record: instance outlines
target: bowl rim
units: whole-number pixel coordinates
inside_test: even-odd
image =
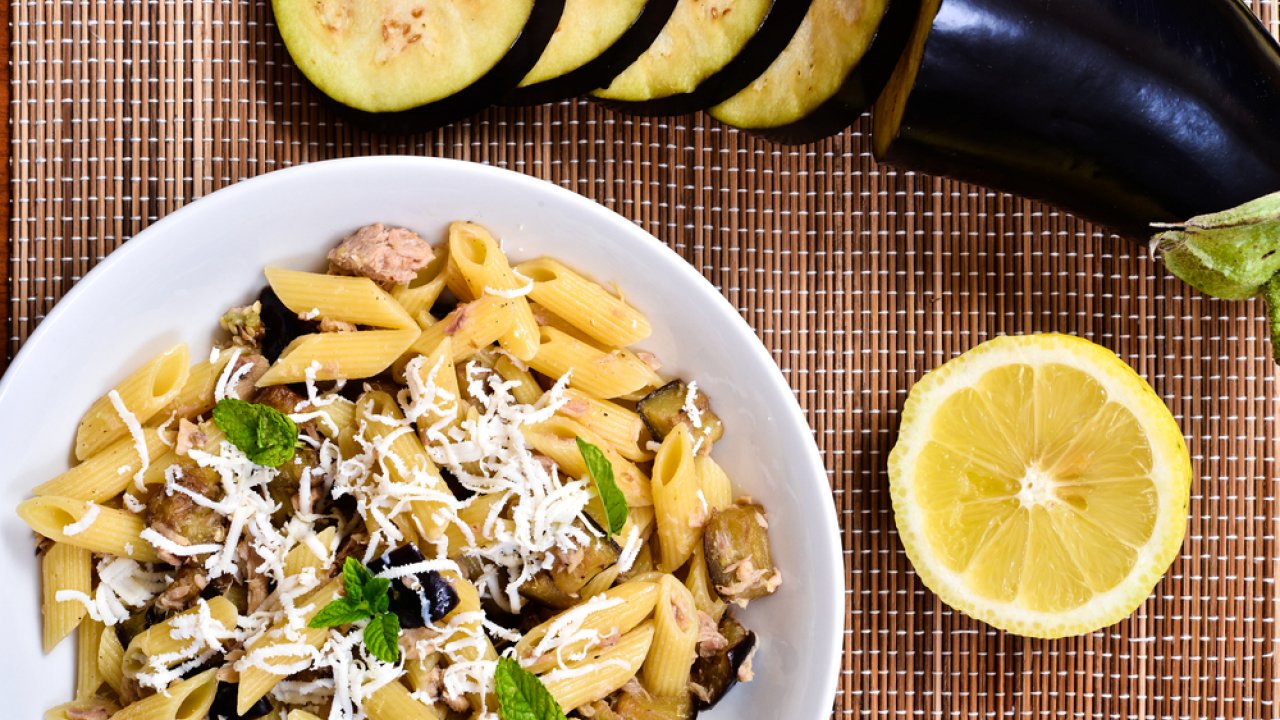
[[[4,411],[10,388],[33,369],[27,367],[64,321],[63,316],[106,275],[135,255],[149,253],[165,236],[169,226],[219,207],[218,203],[203,200],[217,196],[222,204],[271,184],[288,183],[309,174],[332,172],[335,167],[378,167],[408,165],[446,173],[476,173],[515,183],[521,192],[544,193],[582,213],[606,216],[635,239],[670,255],[672,270],[702,288],[723,313],[728,315],[736,333],[743,334],[757,359],[765,361],[770,391],[787,395],[785,423],[805,429],[806,441],[796,460],[803,459],[802,475],[827,482],[828,473],[813,432],[795,394],[778,365],[753,328],[715,285],[679,253],[631,219],[570,189],[530,175],[487,164],[456,159],[407,155],[379,155],[331,159],[297,164],[239,180],[192,200],[148,225],[100,260],[56,302],[17,351],[0,379],[0,411]],[[814,512],[814,521],[820,523],[819,531],[837,551],[824,558],[835,590],[828,623],[838,636],[830,645],[821,695],[834,703],[842,665],[842,637],[845,631],[847,585],[843,563],[843,550],[835,498],[828,485],[826,496],[830,501]]]

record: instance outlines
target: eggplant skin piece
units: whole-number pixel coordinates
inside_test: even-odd
[[[759,24],[734,57],[727,59],[717,70],[701,80],[692,90],[664,96],[633,99],[622,97],[609,91],[608,83],[591,97],[607,107],[625,113],[644,116],[671,116],[692,113],[707,109],[733,96],[765,71],[786,46],[800,25],[810,4],[810,0],[773,0]],[[712,12],[710,0],[678,0],[695,7],[694,12]],[[671,47],[671,62],[678,63],[687,60],[690,50]],[[659,35],[651,49],[655,50],[670,38],[664,33]],[[680,18],[678,6],[673,19]]]
[[[928,0],[908,49],[874,111],[874,143],[877,159],[899,166],[971,181],[1042,200],[1133,237],[1150,237],[1150,222],[1171,222],[1232,207],[1280,188],[1280,47],[1243,3],[1233,0]]]
[[[584,95],[609,82],[639,57],[655,40],[670,17],[678,0],[644,0],[643,5],[628,27],[596,56],[575,68],[557,76],[528,82],[537,70],[538,66],[501,100],[502,105],[529,105],[556,102]],[[597,6],[598,0],[566,0],[560,30],[566,28],[563,19],[575,13],[586,13],[589,17],[606,12]],[[545,51],[549,53],[557,50],[554,34]],[[547,58],[540,56],[538,64]]]
[[[335,62],[332,56],[341,52],[342,37],[334,37],[333,26],[342,26],[342,16],[350,22],[353,7],[393,8],[397,21],[414,17],[413,13],[435,4],[473,4],[475,0],[394,0],[364,5],[365,0],[272,0],[276,22],[289,53],[307,81],[333,104],[336,111],[352,124],[374,131],[409,133],[436,129],[475,114],[516,86],[532,69],[549,42],[563,13],[565,0],[490,0],[505,13],[512,12],[506,8],[529,4],[521,29],[501,50],[499,59],[468,84],[454,88],[412,87],[422,68],[395,68],[388,64],[379,65],[376,49],[370,48],[356,59],[342,58]],[[387,90],[387,96],[371,101],[367,88],[373,83]],[[459,45],[469,50],[475,38],[464,38]],[[491,22],[496,13],[490,12],[484,17]],[[399,55],[411,55],[412,45]],[[438,35],[447,36],[447,27],[438,31]],[[316,14],[328,14],[317,22]],[[405,32],[403,24],[395,26]]]
[[[805,19],[787,47],[767,70],[739,93],[708,111],[716,120],[781,144],[806,144],[843,131],[873,104],[888,80],[909,37],[920,8],[920,0],[813,0]]]

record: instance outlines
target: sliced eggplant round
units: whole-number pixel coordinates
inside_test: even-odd
[[[613,109],[640,115],[675,115],[704,110],[732,96],[761,74],[786,46],[804,18],[811,0],[679,0],[670,18],[651,46],[633,63],[607,85],[592,94]]]
[[[658,36],[676,6],[677,0],[614,0],[608,4],[595,0],[565,0],[565,7],[559,24],[540,58],[518,86],[509,92],[502,103],[512,105],[548,103],[578,97],[608,84],[646,50]]]
[[[880,160],[911,169],[951,176],[1042,200],[1135,237],[1149,238],[1151,222],[1172,222],[1242,204],[1280,188],[1280,47],[1245,4],[1235,0],[1035,0],[928,0],[907,50],[876,108],[873,128],[875,153]]]
[[[888,80],[912,29],[920,0],[813,0],[802,24],[791,41],[767,70],[740,92],[708,111],[713,117],[726,124],[784,143],[807,143],[847,129],[874,101]]]
[[[306,78],[327,97],[355,112],[347,113],[354,121],[377,129],[422,130],[441,126],[475,113],[517,85],[535,64],[554,32],[564,6],[563,0],[272,0],[276,21],[289,53]]]

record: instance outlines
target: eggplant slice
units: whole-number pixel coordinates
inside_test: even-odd
[[[296,65],[318,90],[352,112],[347,115],[357,123],[379,129],[413,131],[437,128],[476,113],[518,84],[536,63],[555,30],[566,0],[272,0],[276,21],[283,39]]]
[[[874,113],[874,150],[879,160],[915,170],[950,176],[1048,202],[1136,238],[1149,238],[1151,222],[1172,222],[1238,205],[1280,188],[1280,47],[1249,9],[1237,0],[1035,0],[928,0],[909,46]]]
[[[734,95],[762,73],[784,49],[804,18],[811,0],[679,0],[670,18],[652,45],[606,87],[596,91],[593,96],[611,108],[640,115],[676,115],[704,110]]]
[[[503,104],[514,105],[547,103],[578,97],[607,84],[649,48],[671,16],[678,0],[618,0],[606,6],[596,0],[565,0],[565,8],[558,26],[538,61],[515,89],[511,90],[503,100]]]
[[[768,69],[739,93],[711,109],[710,114],[720,122],[784,143],[807,143],[841,131],[853,123],[872,104],[885,85],[910,34],[919,6],[919,0],[813,0],[805,18],[792,40]]]

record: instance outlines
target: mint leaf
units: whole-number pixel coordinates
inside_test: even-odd
[[[366,567],[353,557],[349,556],[344,560],[343,571],[343,577],[346,596],[354,601],[360,601],[365,600],[367,596],[365,590],[367,583],[374,578]]]
[[[515,660],[503,656],[498,661],[495,677],[495,689],[498,700],[499,714],[502,720],[568,720],[556,701],[537,676],[521,668]]]
[[[399,617],[392,613],[377,615],[366,626],[363,634],[364,644],[373,656],[387,663],[394,663],[398,661],[399,657],[398,639],[400,631]]]
[[[363,619],[368,618],[372,615],[367,604],[344,597],[336,599],[323,608],[308,624],[310,628],[324,628],[350,624]]]
[[[271,467],[278,467],[293,458],[298,436],[298,428],[292,419],[273,408],[232,398],[226,398],[219,401],[212,411],[213,422],[225,433],[228,440],[243,452],[255,464]]]
[[[594,482],[606,514],[609,532],[615,535],[621,532],[627,519],[629,511],[625,497],[615,482],[612,464],[598,447],[577,437],[577,446],[581,455]]]
[[[389,593],[390,581],[385,578],[380,578],[374,577],[369,580],[364,588],[364,599],[373,609],[376,613],[386,613],[389,607]]]

